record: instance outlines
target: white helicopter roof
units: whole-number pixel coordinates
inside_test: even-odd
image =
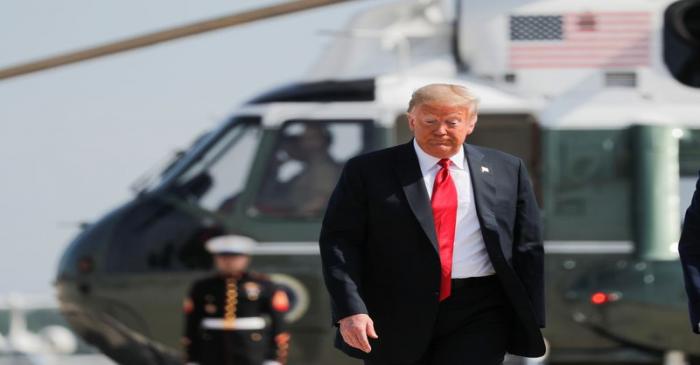
[[[386,75],[376,79],[376,101],[383,107],[389,107],[401,110],[405,110],[413,92],[420,87],[433,83],[441,83],[460,84],[470,89],[479,100],[479,112],[484,113],[534,113],[540,104],[534,99],[528,99],[473,78],[446,78],[421,76],[413,77],[408,77],[400,75]]]
[[[391,74],[378,77],[374,80],[374,101],[345,101],[323,102],[309,101],[293,102],[285,101],[245,105],[238,110],[239,114],[256,114],[262,116],[264,125],[268,127],[275,127],[290,119],[372,119],[388,127],[393,127],[397,115],[406,111],[412,93],[417,89],[430,83],[445,83],[460,84],[469,88],[479,99],[479,110],[483,113],[535,113],[540,104],[534,99],[526,99],[515,94],[475,79],[447,77],[421,76],[408,76]]]
[[[695,127],[700,126],[700,121],[697,116],[700,110],[697,103],[686,100],[657,100],[648,95],[635,92],[631,90],[614,90],[604,91],[588,97],[581,96],[567,99],[563,98],[552,103],[538,115],[539,122],[544,128],[559,129],[612,129],[625,128],[635,124],[686,127]]]
[[[663,9],[673,0],[592,0],[581,2],[566,0],[475,0],[461,8],[459,37],[461,56],[470,66],[469,73],[462,73],[454,63],[445,29],[450,12],[443,1],[411,0],[404,5],[412,11],[401,14],[395,4],[372,9],[356,17],[348,26],[349,36],[336,40],[305,82],[367,78],[374,82],[373,98],[357,101],[319,102],[275,102],[246,106],[250,110],[258,108],[266,126],[276,126],[289,119],[305,117],[311,119],[333,118],[337,119],[370,118],[387,127],[394,127],[396,116],[405,111],[413,91],[424,85],[437,82],[461,84],[471,89],[480,101],[480,113],[505,114],[529,114],[546,129],[597,129],[622,128],[635,124],[671,125],[680,127],[697,125],[700,121],[693,118],[700,110],[697,102],[700,92],[682,85],[670,76],[661,56]],[[527,15],[562,15],[573,14],[593,14],[597,17],[636,16],[646,19],[643,34],[649,33],[649,64],[624,67],[553,68],[514,69],[506,67],[509,34],[508,17]],[[397,35],[404,35],[399,41],[393,38]],[[426,36],[432,42],[424,42]]]
[[[471,76],[422,76],[399,73],[388,74],[367,80],[367,87],[373,90],[373,100],[324,102],[316,101],[290,102],[286,101],[247,105],[241,111],[251,112],[263,116],[264,124],[273,127],[291,119],[372,119],[388,128],[393,127],[397,116],[405,111],[412,93],[418,88],[431,83],[452,83],[467,86],[480,100],[479,112],[493,114],[531,114],[542,127],[553,129],[600,129],[623,128],[635,124],[648,124],[687,127],[700,125],[700,120],[695,117],[699,111],[697,91],[678,87],[674,80],[653,78],[654,73],[640,71],[638,85],[632,86],[605,85],[605,74],[590,77],[576,87],[559,94],[524,93],[522,89],[514,92],[512,86],[502,82],[481,79]]]

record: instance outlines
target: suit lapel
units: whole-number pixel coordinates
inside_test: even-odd
[[[424,183],[416,154],[413,145],[413,139],[401,146],[396,155],[397,162],[394,167],[397,174],[410,207],[416,218],[437,252],[439,252],[439,248],[429,196]],[[492,167],[481,151],[465,142],[464,146],[474,194],[477,214],[483,230],[488,230],[496,234],[497,228],[493,209],[495,194],[495,186]],[[485,241],[488,241],[485,234]]]
[[[492,167],[481,151],[471,145],[464,143],[465,153],[467,158],[473,189],[476,206],[477,214],[482,224],[482,229],[488,229],[494,232],[498,232],[493,209],[495,196],[496,192],[494,180],[494,172]]]
[[[400,149],[397,151],[395,169],[410,207],[417,220],[431,242],[436,251],[438,251],[438,245],[431,206],[429,196],[424,183],[421,170],[413,144],[412,138],[408,143],[402,145]]]

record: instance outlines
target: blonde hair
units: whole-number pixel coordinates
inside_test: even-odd
[[[476,113],[478,109],[478,99],[469,89],[464,86],[455,84],[446,84],[437,83],[425,85],[414,91],[408,106],[407,112],[409,113],[417,106],[425,103],[434,102],[444,102],[456,104],[462,104],[468,107],[472,113]]]

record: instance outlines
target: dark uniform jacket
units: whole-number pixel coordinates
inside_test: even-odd
[[[286,361],[289,336],[285,331],[284,314],[290,308],[287,295],[264,275],[252,273],[244,273],[237,277],[218,275],[203,279],[194,283],[184,303],[185,321],[185,335],[183,339],[186,361],[203,365],[259,365],[265,360],[274,360],[284,364]]]
[[[353,357],[377,359],[399,363],[415,362],[428,347],[438,310],[441,268],[432,212],[413,142],[358,156],[348,160],[328,204],[320,235],[320,246],[325,282],[331,298],[333,323],[344,317],[367,312],[373,320],[379,339],[369,339],[373,350],[368,354],[347,345],[338,333],[335,346]],[[543,268],[543,254],[540,214],[524,163],[516,157],[502,152],[464,143],[472,183],[478,219],[489,257],[517,318],[512,324],[507,349],[512,354],[534,357],[544,355],[545,347],[540,330],[545,324]]]
[[[700,177],[699,179],[691,203],[686,212],[684,223],[678,249],[683,270],[688,301],[691,326],[693,332],[700,333],[700,329],[698,324],[700,321]]]

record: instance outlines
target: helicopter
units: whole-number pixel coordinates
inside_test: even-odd
[[[135,197],[88,224],[70,244],[60,262],[55,284],[63,315],[78,334],[120,364],[180,364],[181,302],[191,282],[211,271],[212,263],[202,244],[210,237],[233,233],[258,240],[253,269],[269,273],[288,292],[292,305],[288,318],[292,335],[290,364],[355,364],[333,348],[328,299],[323,285],[317,239],[325,206],[344,162],[356,155],[411,140],[404,109],[412,91],[430,82],[464,83],[480,98],[478,127],[467,142],[496,148],[521,157],[530,172],[544,221],[545,268],[548,326],[543,331],[548,343],[547,363],[668,363],[679,354],[700,365],[700,339],[690,332],[680,266],[676,250],[684,207],[692,195],[700,160],[700,1],[635,0],[603,1],[540,0],[464,1],[413,0],[381,5],[356,16],[345,31],[338,33],[307,79],[260,94],[242,105],[216,128],[206,132],[158,173],[140,180]],[[200,32],[195,25],[172,32],[166,32],[0,71],[0,79]],[[342,1],[296,1],[316,7]],[[269,17],[304,9],[298,8],[268,13]],[[234,16],[226,26],[234,26],[243,18]]]

